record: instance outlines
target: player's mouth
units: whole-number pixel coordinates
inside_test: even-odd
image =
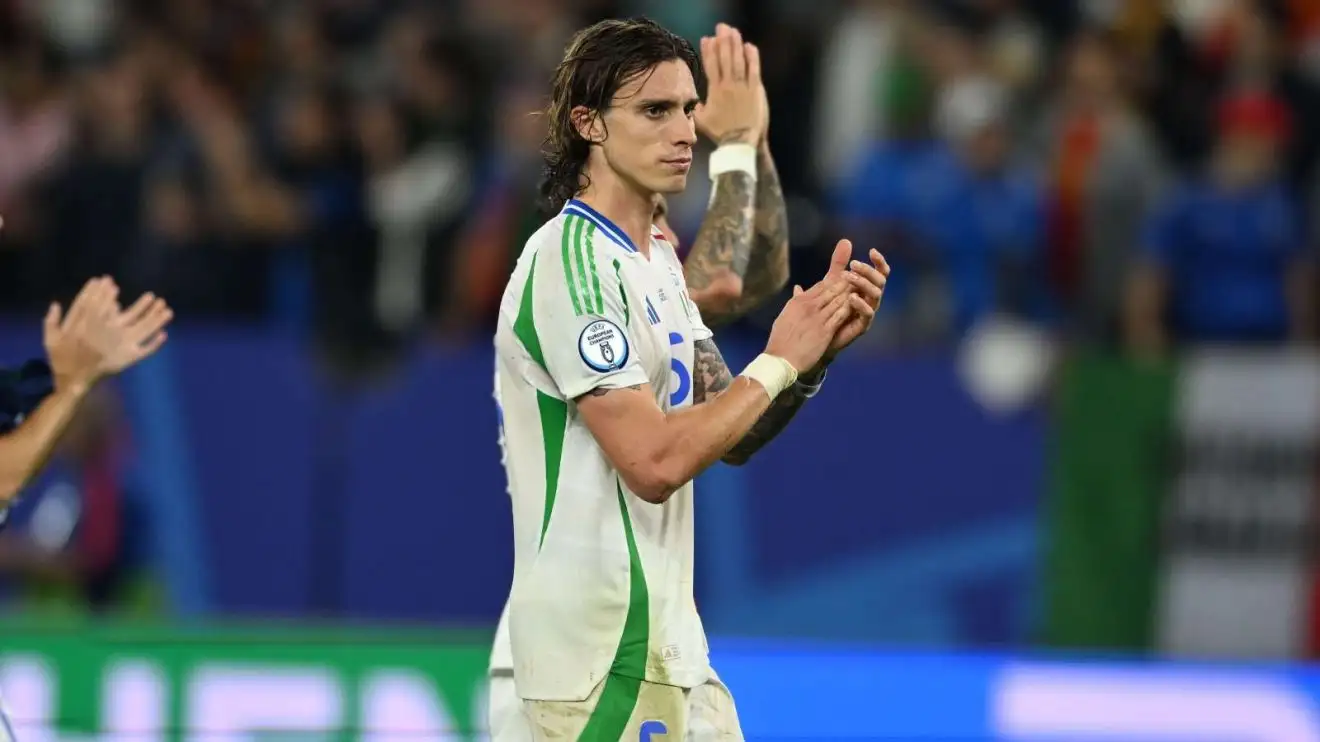
[[[692,163],[692,159],[691,155],[684,156],[662,160],[662,163],[673,170],[686,173],[690,168]]]

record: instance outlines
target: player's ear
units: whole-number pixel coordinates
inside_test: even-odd
[[[605,140],[605,131],[602,119],[598,112],[583,106],[575,106],[570,113],[570,118],[577,133],[584,139],[593,144],[599,144]]]

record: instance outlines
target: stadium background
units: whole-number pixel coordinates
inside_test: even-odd
[[[646,12],[693,39],[727,19],[762,47],[772,110],[770,139],[789,198],[794,280],[811,281],[838,235],[885,249],[896,272],[880,326],[832,368],[828,388],[765,453],[744,469],[717,467],[699,483],[699,597],[719,671],[735,692],[749,739],[1085,739],[1320,740],[1320,620],[1312,555],[1320,392],[1310,256],[1320,235],[1310,217],[1320,136],[1320,1],[946,0],[940,2],[752,0],[301,0],[0,0],[0,356],[15,362],[39,353],[38,312],[97,272],[168,297],[183,318],[160,356],[105,389],[0,539],[0,688],[24,739],[478,739],[484,659],[510,575],[509,528],[490,392],[492,312],[510,262],[533,224],[539,95],[569,32],[596,18]],[[1178,304],[1170,327],[1126,304],[1150,260],[1164,260],[1173,278],[1230,300]],[[1216,189],[1204,172],[1232,140],[1279,167],[1239,192]],[[734,368],[756,353],[777,303],[718,336]],[[701,171],[672,206],[676,230],[689,243],[707,199]],[[1189,261],[1168,257],[1186,243],[1210,246]]]

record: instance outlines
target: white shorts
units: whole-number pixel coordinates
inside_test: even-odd
[[[743,742],[743,736],[730,690],[714,675],[708,682],[696,688],[685,690],[643,682],[636,711],[620,736],[621,742],[648,742],[653,734],[657,742],[671,739],[686,742]],[[603,682],[587,701],[573,703],[525,701],[518,697],[512,674],[498,673],[489,677],[488,716],[491,742],[536,742],[549,738],[578,739],[588,722],[608,680]],[[650,696],[652,713],[641,712]],[[663,727],[656,727],[654,717],[665,717]],[[668,714],[661,710],[667,706],[673,710]]]

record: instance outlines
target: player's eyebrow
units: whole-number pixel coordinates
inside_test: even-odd
[[[658,108],[668,110],[680,106],[680,101],[671,98],[667,99],[662,98],[660,99],[643,99],[636,104],[639,109]],[[693,108],[699,101],[697,97],[682,101],[682,107],[685,109]]]

